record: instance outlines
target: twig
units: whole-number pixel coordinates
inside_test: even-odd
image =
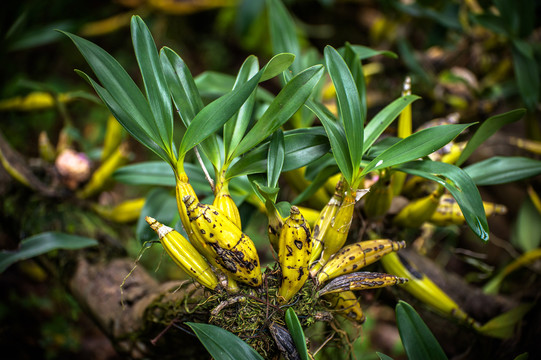
[[[150,340],[150,341],[152,344],[152,345],[156,346],[157,341],[173,326],[178,319],[178,317],[174,319],[173,319],[170,324],[166,326],[166,328],[161,331],[156,337]]]
[[[121,284],[120,285],[120,290],[121,298],[120,300],[122,309],[125,310],[124,295],[124,284],[125,286],[127,280],[135,270],[137,267],[145,251],[151,247],[154,243],[158,242],[159,241],[152,240],[151,241],[147,241],[143,244],[141,249],[140,249],[137,257],[133,264],[133,266],[129,272],[124,278]]]
[[[333,330],[333,333],[319,346],[313,354],[314,357],[323,347],[325,347],[328,342],[331,341],[336,333]]]
[[[266,293],[266,319],[268,319],[269,307],[269,302],[268,285],[268,280],[266,274],[264,278],[264,282]]]
[[[215,190],[215,185],[213,180],[210,176],[198,151],[197,147],[195,147],[194,150],[197,158],[208,182],[209,182],[211,188],[213,193]]]
[[[246,301],[246,297],[241,295],[240,295],[228,299],[228,300],[223,301],[212,310],[211,313],[212,316],[217,316],[218,314],[224,307],[232,305],[239,302],[243,302]]]

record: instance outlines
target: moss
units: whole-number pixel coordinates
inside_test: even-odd
[[[239,284],[240,290],[235,294],[230,294],[224,291],[216,292],[195,302],[190,302],[196,299],[191,298],[189,294],[181,300],[170,302],[165,302],[163,297],[155,300],[148,308],[146,314],[147,322],[164,326],[169,326],[173,323],[180,324],[185,321],[205,322],[218,326],[234,333],[250,345],[266,358],[271,358],[279,352],[268,328],[270,324],[275,323],[285,326],[285,312],[289,307],[293,308],[303,327],[309,327],[321,318],[320,314],[328,311],[325,307],[325,302],[315,297],[316,289],[315,284],[309,279],[295,297],[287,305],[279,305],[277,295],[280,279],[280,271],[277,264],[273,267],[267,268],[264,273],[262,286],[256,289]]]

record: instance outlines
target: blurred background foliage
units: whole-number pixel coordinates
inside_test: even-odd
[[[455,113],[461,123],[475,122],[520,107],[528,109],[522,121],[508,125],[480,147],[467,162],[472,163],[497,155],[539,158],[539,149],[526,146],[528,141],[541,141],[540,101],[541,29],[540,5],[537,1],[480,0],[450,1],[348,0],[284,1],[294,19],[303,49],[316,48],[321,54],[325,45],[341,46],[346,42],[394,52],[398,58],[377,55],[362,64],[367,80],[367,104],[370,117],[401,93],[405,76],[411,76],[413,93],[423,98],[412,106],[414,130],[429,121]],[[139,75],[130,40],[129,21],[132,14],[140,14],[150,28],[158,47],[166,45],[180,53],[195,77],[205,71],[234,74],[248,55],[253,53],[266,60],[273,55],[264,0],[210,0],[188,1],[160,0],[99,0],[83,3],[64,0],[49,2],[27,0],[6,2],[0,15],[0,127],[3,136],[15,150],[29,159],[40,157],[40,134],[44,131],[58,152],[64,142],[72,144],[95,164],[99,162],[106,136],[109,113],[73,69],[87,70],[87,64],[73,46],[56,29],[70,31],[93,41],[111,53],[136,80]],[[4,290],[0,296],[0,341],[6,353],[17,354],[17,358],[116,358],[114,350],[72,299],[61,290],[61,286],[31,260],[19,264],[1,276],[0,281]],[[541,219],[535,194],[540,194],[541,184],[538,177],[506,185],[486,186],[481,189],[483,199],[505,205],[509,211],[505,217],[489,218],[492,240],[485,246],[468,230],[462,232],[452,226],[437,229],[422,250],[446,269],[474,283],[481,283],[523,253],[539,248]],[[141,243],[135,237],[137,216],[127,219],[128,226],[100,220],[88,209],[70,213],[61,208],[77,204],[51,204],[29,194],[8,196],[3,188],[1,211],[4,224],[0,236],[0,248],[14,248],[13,240],[55,228],[54,220],[63,217],[62,230],[68,232],[83,228],[89,237],[105,236],[123,244],[130,256],[137,257]],[[359,358],[373,359],[377,350],[399,359],[403,354],[391,307],[375,302],[367,310],[367,320],[351,349]],[[537,302],[540,293],[532,284],[539,284],[540,263],[535,255],[527,267],[513,272],[500,291]],[[125,200],[147,196],[150,190],[158,198],[163,189],[114,183],[101,193],[96,206],[111,207]],[[240,208],[243,217],[251,219],[245,231],[254,239],[268,261],[272,261],[266,238],[265,218],[246,200]],[[183,276],[159,249],[154,247],[142,257],[142,262],[160,280]],[[130,145],[126,161],[156,160],[134,140],[124,139]],[[28,204],[21,229],[12,224],[21,202]],[[282,197],[290,201],[300,190],[291,185],[282,185]],[[279,88],[278,78],[262,85],[274,94]],[[213,88],[208,86],[208,93],[201,93],[208,102],[214,98]],[[218,77],[211,79],[218,92],[221,84]],[[174,208],[166,196],[161,204]]]

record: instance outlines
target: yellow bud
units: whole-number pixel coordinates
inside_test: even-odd
[[[467,144],[467,142],[461,142],[457,143],[453,142],[450,148],[448,153],[443,154],[442,158],[441,156],[441,161],[446,163],[453,164],[458,160],[462,152]]]
[[[121,143],[124,133],[122,125],[118,122],[114,116],[110,115],[108,119],[107,124],[105,136],[104,143],[102,150],[101,159],[102,162],[111,156]]]
[[[323,251],[319,260],[312,268],[310,271],[310,275],[314,278],[321,268],[325,265],[332,255],[336,253],[345,243],[347,238],[353,217],[356,193],[351,189],[346,192],[342,203],[339,208],[335,217],[331,221],[330,227],[325,234]]]
[[[282,272],[282,278],[278,293],[280,303],[287,303],[303,286],[309,274],[308,268],[312,245],[309,227],[302,215],[297,207],[293,206],[291,208],[290,215],[286,220],[280,234],[278,258]]]
[[[322,269],[317,276],[317,282],[320,284],[338,276],[358,271],[364,267],[377,261],[383,256],[391,252],[400,250],[406,246],[404,241],[397,242],[386,239],[377,239],[373,240],[361,241],[344,247],[329,260]]]
[[[113,207],[107,207],[95,204],[91,208],[101,216],[111,221],[119,223],[127,223],[135,221],[139,218],[140,214],[145,202],[146,198],[136,198],[138,199],[128,200],[123,202]]]
[[[459,307],[457,303],[453,300],[429,278],[418,270],[412,263],[398,253],[390,253],[382,258],[381,262],[386,271],[397,276],[403,277],[410,280],[402,287],[407,291],[421,301],[425,303],[442,314],[449,315],[467,323],[475,322]]]
[[[255,246],[251,239],[245,234],[224,214],[212,205],[206,205],[195,201],[193,197],[188,195],[183,198],[191,228],[194,233],[202,242],[205,247],[211,249],[215,255],[215,260],[221,267],[222,271],[234,278],[235,280],[243,282],[251,286],[261,286],[262,280],[259,259]]]
[[[443,187],[440,187],[429,195],[411,202],[402,209],[395,217],[393,221],[396,225],[412,228],[420,227],[424,222],[429,220],[437,209],[439,203],[439,199],[443,192]]]
[[[38,144],[40,157],[44,160],[48,162],[52,162],[54,161],[56,156],[56,152],[46,132],[44,131],[43,131],[39,133]]]
[[[322,210],[312,230],[313,246],[310,261],[310,266],[316,261],[318,260],[323,250],[325,235],[342,202],[343,190],[343,182],[339,181],[336,186],[334,194]]]
[[[179,215],[183,226],[191,242],[197,247],[196,243],[198,242],[194,239],[193,234],[190,223],[187,213],[185,204],[182,200],[184,196],[191,196],[194,200],[194,201],[198,202],[197,196],[193,188],[189,183],[188,178],[185,173],[178,176],[177,175],[175,191],[176,189],[176,198]],[[203,253],[200,247],[198,247],[198,250]]]
[[[225,214],[231,221],[237,225],[237,227],[241,228],[241,220],[239,211],[229,192],[227,182],[221,186],[217,192],[214,200],[213,205]]]
[[[218,279],[212,271],[210,267],[201,254],[192,246],[188,240],[175,230],[158,222],[154,219],[147,216],[145,219],[150,226],[158,235],[161,243],[166,251],[175,262],[184,272],[209,289],[214,290],[218,285]]]
[[[311,208],[299,206],[297,206],[297,207],[310,227],[312,228],[316,223],[319,219],[320,211]]]
[[[337,293],[330,293],[323,296],[325,300],[329,301],[332,309],[349,320],[354,321],[360,324],[364,323],[365,319],[366,319],[357,297],[353,291],[345,291]]]
[[[538,141],[520,138],[512,137],[510,139],[510,143],[518,147],[539,155],[541,155],[541,141]]]
[[[461,225],[465,223],[465,218],[456,200],[451,195],[445,194],[440,198],[436,211],[432,215],[429,221],[434,224],[439,226],[456,225]],[[487,217],[494,215],[502,215],[507,213],[507,208],[503,205],[497,204],[490,202],[483,202],[483,206]]]
[[[373,219],[377,219],[382,217],[386,214],[390,207],[393,197],[393,189],[391,186],[391,182],[385,179],[381,178],[370,188],[370,191],[365,195],[364,208],[364,212],[367,217]]]

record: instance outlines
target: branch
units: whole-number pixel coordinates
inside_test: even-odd
[[[133,266],[133,260],[124,258],[112,260],[108,263],[101,262],[93,264],[82,257],[77,260],[76,268],[68,282],[69,289],[80,305],[110,339],[119,353],[134,359],[163,357],[185,358],[208,358],[208,355],[193,335],[185,333],[178,328],[178,323],[207,315],[189,312],[204,295],[204,291],[189,281],[176,281],[159,284],[140,266],[135,269],[127,280],[123,288],[123,307],[121,301],[120,285]],[[185,304],[185,307],[176,306],[178,321],[172,321],[170,327],[149,321],[153,314],[149,314],[149,310],[169,307],[175,304]],[[183,352],[179,352],[179,343]]]
[[[58,197],[62,194],[58,190],[48,186],[39,180],[33,173],[29,166],[27,165],[26,160],[23,156],[10,146],[0,131],[0,168],[3,168],[11,177],[24,185],[46,197]]]

